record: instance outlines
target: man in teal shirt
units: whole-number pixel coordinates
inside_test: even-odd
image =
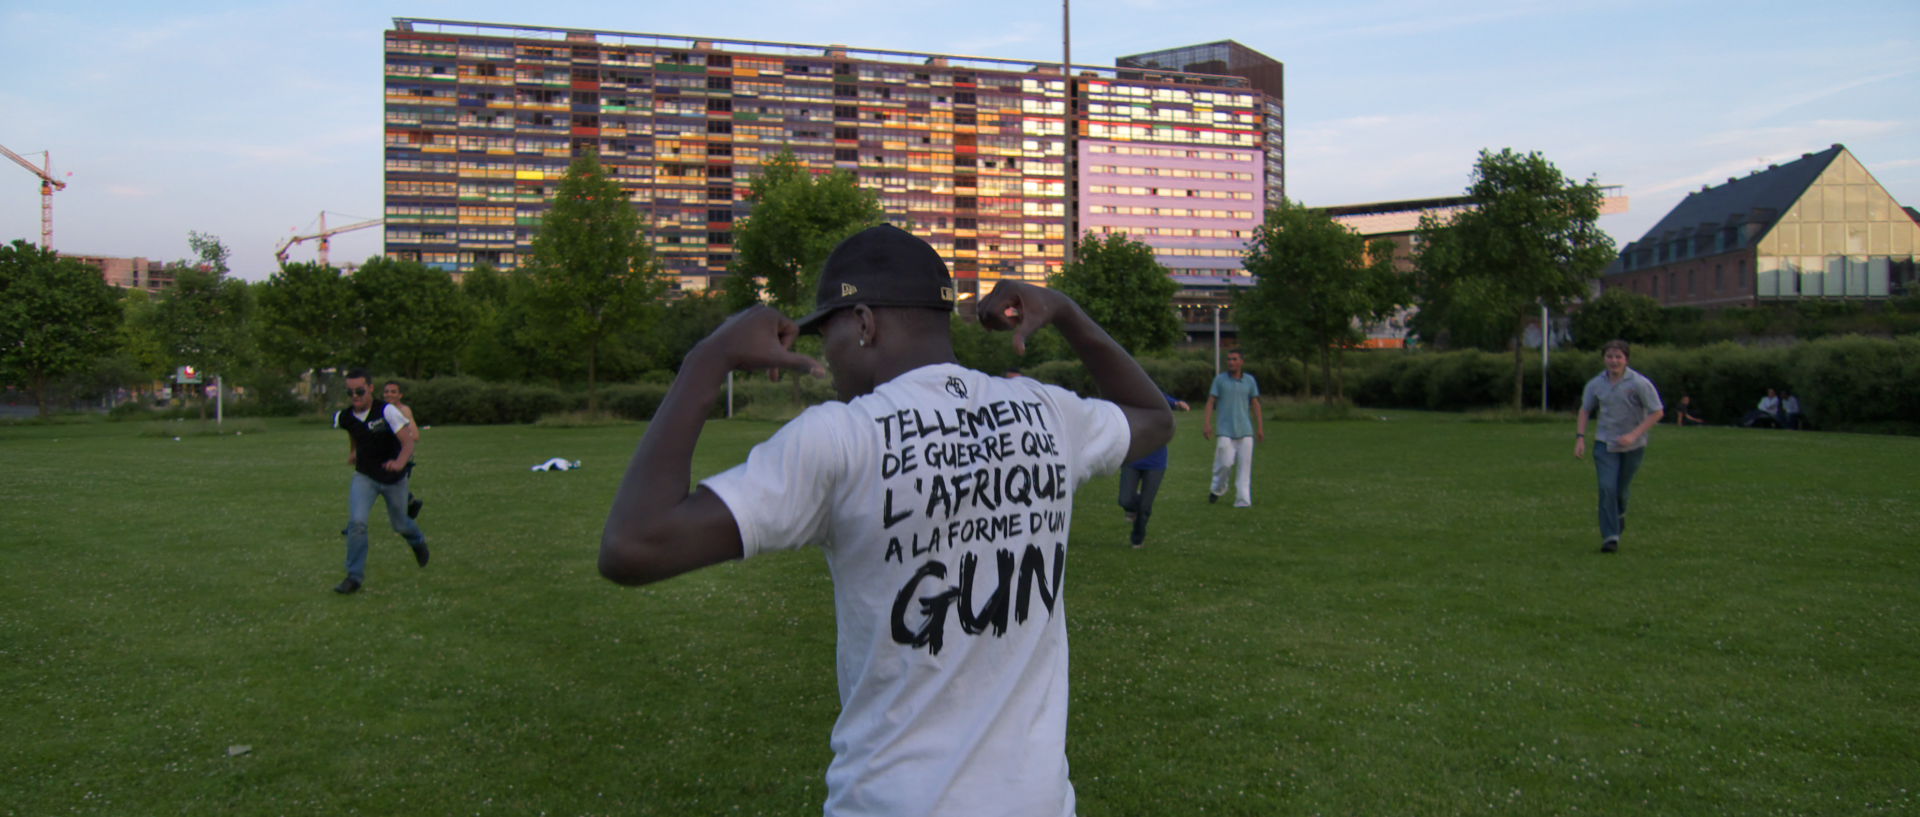
[[[1229,474],[1233,473],[1236,491],[1234,507],[1249,507],[1251,503],[1251,473],[1254,441],[1264,441],[1264,419],[1260,410],[1258,384],[1254,376],[1244,372],[1243,354],[1236,350],[1227,353],[1227,372],[1217,374],[1211,386],[1203,427],[1203,437],[1215,439],[1216,447],[1208,502],[1216,502],[1226,491]],[[1217,410],[1219,418],[1218,435],[1215,434],[1214,419]]]

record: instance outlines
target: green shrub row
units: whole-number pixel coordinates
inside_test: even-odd
[[[489,382],[469,377],[440,377],[408,384],[407,398],[421,424],[474,425],[532,423],[547,415],[585,410],[588,395],[547,386]],[[733,396],[735,416],[780,417],[795,415],[801,408],[834,397],[828,380],[803,376],[772,382],[758,375],[736,375]],[[644,382],[601,387],[600,410],[620,417],[642,421],[651,419],[668,391],[668,383]],[[725,417],[728,402],[724,390],[715,403],[712,417]]]
[[[1799,397],[1803,411],[1817,427],[1834,430],[1920,432],[1920,336],[1885,339],[1851,335],[1773,347],[1749,347],[1727,342],[1696,348],[1642,346],[1634,348],[1629,365],[1654,381],[1667,405],[1676,405],[1682,395],[1692,395],[1694,412],[1714,424],[1736,424],[1770,388],[1791,390]],[[1469,351],[1399,353],[1349,369],[1348,383],[1351,397],[1361,405],[1456,411],[1509,403],[1512,391],[1511,354]],[[1602,370],[1598,353],[1568,350],[1552,352],[1546,374],[1550,407],[1557,410],[1574,411],[1586,382]],[[1523,356],[1525,406],[1539,407],[1541,371],[1537,351]]]

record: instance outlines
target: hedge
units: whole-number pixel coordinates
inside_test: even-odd
[[[1803,410],[1816,427],[1833,430],[1920,433],[1920,335],[1888,339],[1851,335],[1807,341],[1789,346],[1751,347],[1727,342],[1696,348],[1634,347],[1630,365],[1653,381],[1667,404],[1676,404],[1682,395],[1692,395],[1694,412],[1714,424],[1737,423],[1770,388],[1791,390],[1799,397]],[[1349,369],[1350,394],[1356,403],[1369,406],[1445,410],[1505,405],[1512,397],[1511,354],[1470,351],[1396,353],[1394,359]],[[1564,349],[1551,354],[1547,375],[1550,408],[1572,412],[1577,406],[1584,384],[1603,369],[1597,353]],[[1538,407],[1541,372],[1537,351],[1523,355],[1525,405]]]

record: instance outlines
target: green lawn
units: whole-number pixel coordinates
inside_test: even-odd
[[[1621,555],[1598,555],[1592,465],[1570,459],[1571,424],[1477,424],[1455,416],[1391,412],[1384,421],[1274,423],[1257,456],[1254,509],[1203,502],[1208,457],[1195,413],[1184,415],[1147,549],[1130,550],[1110,477],[1089,484],[1077,502],[1067,594],[1073,650],[1071,758],[1083,815],[1294,814],[1912,814],[1920,811],[1920,439],[1667,426],[1653,435]],[[427,432],[416,482],[435,559],[422,571],[377,511],[366,590],[337,597],[348,476],[343,433],[279,420],[244,436],[153,438],[134,425],[0,426],[0,691],[0,815],[325,814],[668,815],[819,813],[835,698],[831,586],[817,551],[776,554],[633,591],[599,580],[593,565],[604,511],[641,428],[440,427]],[[720,470],[775,426],[739,421],[710,424],[695,473]],[[585,460],[584,472],[533,474],[527,467],[554,455]]]

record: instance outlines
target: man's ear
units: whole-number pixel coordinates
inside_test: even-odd
[[[857,304],[851,308],[857,322],[858,333],[857,338],[860,346],[872,346],[877,343],[879,331],[879,323],[877,316],[867,304]]]

